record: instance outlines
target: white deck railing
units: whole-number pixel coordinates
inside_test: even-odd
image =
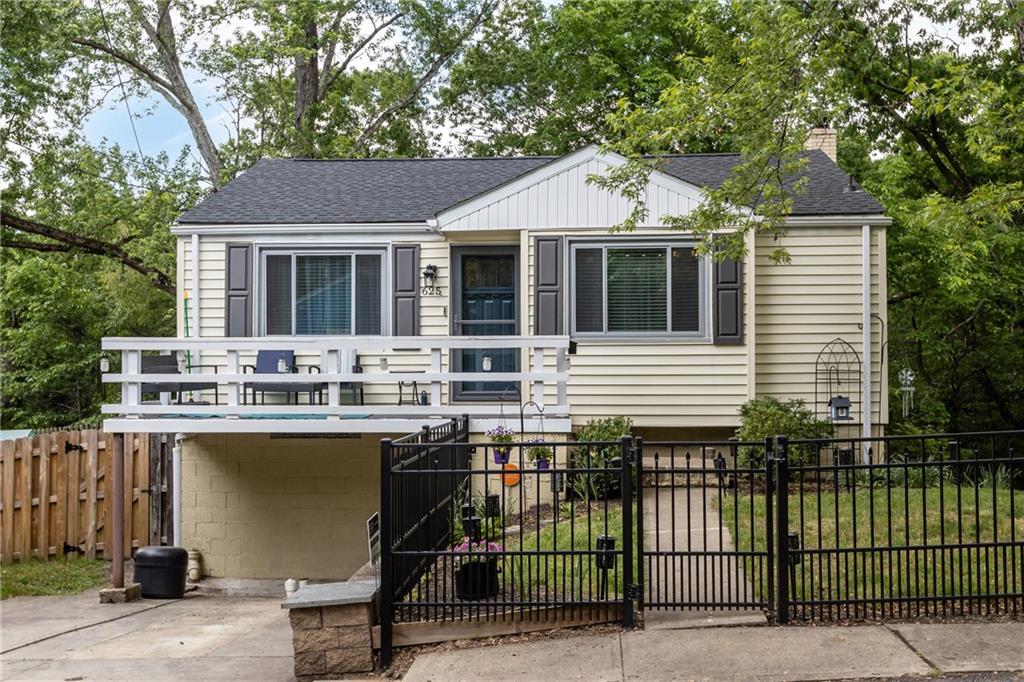
[[[533,400],[547,417],[568,418],[567,392],[568,370],[567,364],[568,336],[501,336],[477,337],[418,336],[414,337],[314,337],[200,338],[103,338],[102,350],[121,353],[121,371],[104,373],[103,382],[121,385],[121,403],[104,405],[102,413],[126,419],[162,420],[202,419],[246,421],[267,420],[301,420],[303,416],[323,420],[442,418],[465,414],[474,417],[509,416],[518,411],[519,400],[513,399],[514,407],[493,402],[452,401],[444,387],[452,382],[512,382],[522,386],[522,402]],[[530,368],[515,372],[480,371],[463,373],[445,369],[450,351],[463,349],[526,349]],[[369,397],[375,384],[393,387],[399,382],[416,382],[419,388],[429,387],[429,405],[418,404],[421,396],[414,396],[414,404],[341,404],[350,384],[359,383]],[[244,404],[242,392],[265,385],[312,384],[326,387],[324,404]],[[297,358],[319,358],[320,373],[244,373],[241,361],[261,350],[293,350]],[[170,403],[166,392],[160,402],[143,402],[142,384],[215,384],[221,404]],[[192,362],[208,363],[211,355],[217,356],[217,371],[159,374],[142,372],[142,353],[190,355]],[[408,366],[412,361],[425,368],[421,371],[381,369],[372,363],[361,362],[363,372],[353,372],[348,359],[367,356],[396,357],[395,365]],[[238,424],[229,431],[267,430],[271,425],[248,429]],[[192,393],[213,396],[212,387]],[[132,431],[152,430],[148,424]],[[325,423],[319,431],[333,430]],[[410,351],[420,357],[409,360]]]

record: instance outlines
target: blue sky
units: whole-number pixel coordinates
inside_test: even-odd
[[[185,119],[160,96],[156,95],[144,99],[129,97],[129,103],[142,151],[149,158],[164,152],[174,160],[185,146],[189,146],[195,154],[193,139]],[[117,144],[129,151],[138,151],[124,102],[116,90],[108,97],[106,106],[95,113],[88,119],[83,132],[88,141],[95,144],[105,140],[110,144]],[[194,97],[203,109],[212,136],[218,144],[227,140],[228,134],[225,128],[216,121],[224,114],[216,99],[216,88],[207,80],[203,80],[195,73],[185,73],[192,85]]]

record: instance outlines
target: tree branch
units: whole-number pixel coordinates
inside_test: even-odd
[[[23,218],[5,211],[0,211],[0,224],[21,232],[38,235],[55,241],[60,244],[48,244],[28,241],[4,240],[1,246],[47,252],[74,250],[110,258],[117,261],[143,275],[160,290],[175,297],[176,291],[174,280],[162,271],[146,264],[117,245],[97,239],[76,234],[48,225]]]
[[[86,38],[72,38],[71,43],[106,54],[129,67],[152,85],[160,88],[167,93],[172,93],[173,89],[172,85],[132,56],[99,42]]]
[[[370,140],[391,116],[408,106],[422,90],[437,74],[441,69],[462,47],[465,42],[477,29],[495,9],[497,3],[485,2],[479,13],[460,35],[451,48],[438,55],[427,70],[406,93],[397,100],[377,114],[372,120],[359,134],[353,144],[352,151],[356,153],[363,150]]]
[[[329,62],[325,63],[325,73],[326,77],[323,81],[319,95],[321,99],[325,96],[330,87],[340,74],[344,73],[353,59],[359,55],[376,37],[382,31],[404,16],[404,13],[398,13],[387,20],[370,33],[353,48],[338,67],[332,69]]]

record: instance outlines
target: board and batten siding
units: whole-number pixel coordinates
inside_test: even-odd
[[[779,243],[765,235],[758,235],[756,242],[755,283],[756,292],[755,329],[756,395],[803,399],[809,408],[815,409],[815,364],[818,354],[826,344],[838,337],[848,342],[863,360],[862,323],[862,232],[860,227],[791,227]],[[872,404],[873,424],[887,423],[887,384],[882,371],[882,325],[874,318],[872,326]],[[871,229],[871,310],[886,319],[884,270],[885,228],[875,227]],[[768,256],[778,246],[785,247],[792,261],[787,264],[772,264]],[[843,389],[855,403],[862,389],[858,385]],[[819,402],[828,400],[823,388],[818,389]],[[824,412],[824,403],[817,406],[817,412]]]
[[[580,229],[593,228],[604,229],[624,221],[631,211],[631,203],[618,193],[608,191],[586,181],[590,175],[606,175],[613,165],[610,161],[620,157],[595,155],[586,149],[542,167],[480,198],[439,213],[438,226],[447,234],[464,231],[545,229],[556,228]],[[667,215],[682,215],[694,209],[701,200],[700,189],[674,177],[655,172],[649,179],[645,197],[648,212],[644,226],[662,226],[661,217]]]

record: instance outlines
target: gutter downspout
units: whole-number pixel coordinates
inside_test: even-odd
[[[174,546],[182,546],[181,492],[182,452],[181,443],[188,435],[184,433],[175,433],[172,450],[172,540],[170,544]]]
[[[174,442],[172,450],[172,494],[173,546],[182,546],[182,479],[182,441],[187,438],[188,434],[179,432],[174,435]],[[199,246],[200,238],[198,233],[191,233],[191,274],[190,297],[193,302],[193,311],[194,319],[189,330],[191,338],[200,338],[200,297],[199,284],[200,280],[199,265]],[[197,351],[195,365],[202,364]]]
[[[862,376],[863,383],[862,412],[863,437],[869,439],[872,435],[872,322],[871,295],[871,226],[866,224],[862,226],[862,262],[863,266],[862,277],[862,341],[864,370]],[[870,457],[868,449],[862,447],[862,456],[864,465],[870,463]]]

